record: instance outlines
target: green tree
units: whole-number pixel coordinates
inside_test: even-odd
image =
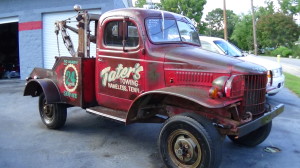
[[[205,21],[206,21],[208,26],[207,27],[207,32],[205,34],[209,36],[219,37],[223,38],[224,37],[223,32],[224,32],[223,25],[223,10],[219,8],[213,10],[206,15]]]
[[[284,14],[288,14],[293,15],[300,13],[300,0],[278,0],[278,2],[280,6],[281,10]]]
[[[202,21],[200,22],[200,26],[198,26],[199,30],[199,34],[202,34],[207,35],[208,29],[208,24],[206,22]]]
[[[161,0],[161,8],[164,10],[180,14],[185,16],[191,19],[197,23],[197,27],[200,28],[200,21],[202,17],[203,13],[204,5],[206,4],[206,0]]]
[[[274,2],[270,0],[266,0],[268,1],[265,1],[265,4],[268,6],[264,7],[258,7],[258,9],[256,11],[256,17],[260,18],[261,16],[270,15],[275,13],[275,9]]]
[[[300,33],[300,29],[298,25],[293,21],[293,18],[282,13],[274,13],[276,14],[263,16],[258,20],[257,25],[257,36],[259,43],[262,47],[277,47],[281,45],[282,46],[291,46],[294,42],[298,40]]]
[[[143,5],[147,4],[146,0],[137,0],[135,3],[135,7],[143,8]]]
[[[219,8],[213,10],[207,14],[205,19],[207,23],[207,29],[205,33],[206,35],[213,36],[217,37],[224,38],[224,24],[223,9]],[[232,10],[226,10],[227,21],[227,25],[228,37],[231,37],[232,34],[235,26],[239,18],[238,17]]]
[[[235,26],[235,28],[230,39],[234,41],[237,45],[238,47],[244,50],[253,50],[253,38],[252,19],[252,15],[248,14],[246,15],[241,15],[240,20]]]

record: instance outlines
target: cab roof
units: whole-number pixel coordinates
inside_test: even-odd
[[[136,20],[140,20],[141,21],[145,19],[146,18],[150,17],[157,18],[161,18],[163,14],[164,16],[164,18],[170,18],[178,20],[179,20],[185,17],[183,16],[175,13],[159,10],[148,9],[138,8],[120,8],[122,9],[117,9],[106,12],[100,17],[100,22],[101,22],[108,17],[122,17],[126,16],[132,18]]]

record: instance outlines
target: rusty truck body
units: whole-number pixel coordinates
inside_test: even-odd
[[[61,31],[65,43],[72,57],[68,56],[56,57],[56,61],[52,69],[35,68],[27,79],[24,95],[39,96],[39,110],[42,121],[48,128],[57,129],[63,126],[66,120],[68,107],[76,106],[81,107],[88,112],[127,124],[142,122],[164,123],[159,136],[158,144],[161,156],[167,167],[218,167],[222,157],[222,141],[226,135],[235,143],[250,146],[258,145],[266,139],[270,132],[273,118],[282,112],[285,107],[281,104],[271,108],[266,102],[266,94],[267,74],[266,69],[255,64],[213,53],[201,49],[198,35],[194,27],[186,17],[165,11],[138,9],[120,9],[109,11],[101,15],[90,14],[86,11],[78,9],[78,28],[69,27],[66,21],[56,22],[57,30]],[[77,52],[64,29],[69,29],[79,34],[79,44]],[[95,34],[91,34],[88,26],[93,20],[96,24]],[[90,51],[89,43],[97,43],[96,51]]]

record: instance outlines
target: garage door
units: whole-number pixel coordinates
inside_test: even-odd
[[[72,18],[72,21],[75,21],[75,17],[77,13],[74,11],[69,11],[71,12],[67,12],[51,13],[43,14],[43,48],[44,68],[46,68],[51,69],[54,64],[55,60],[55,56],[59,56],[57,41],[57,38],[55,33],[55,21],[58,21],[73,17]],[[62,42],[61,34],[59,34],[58,37],[59,42],[59,47],[60,55],[63,56],[71,56],[70,54],[64,45],[63,40]],[[78,36],[77,34],[70,31],[68,31],[68,32],[71,37],[75,50],[77,50],[78,44]],[[96,52],[96,45],[92,43],[91,44],[90,56],[95,56]],[[89,14],[90,13],[100,14],[101,13],[100,9],[98,10],[89,10]],[[76,27],[77,22],[70,22],[72,23],[67,24],[73,27]],[[91,26],[92,34],[94,25],[90,25]]]
[[[10,23],[15,22],[19,22],[19,21],[18,17],[9,17],[5,18],[0,18],[0,24]]]

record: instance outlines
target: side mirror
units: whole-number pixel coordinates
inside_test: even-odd
[[[118,39],[123,39],[123,22],[118,22]]]
[[[126,52],[127,50],[125,49],[126,43],[127,38],[128,40],[128,26],[127,22],[129,19],[128,17],[124,17],[123,22],[119,22],[118,25],[119,30],[119,34],[122,38],[123,51]]]
[[[126,41],[128,38],[128,25],[127,21],[124,20],[123,23],[123,31],[124,29],[123,35]]]
[[[126,41],[128,38],[128,26],[126,21],[124,19],[122,22],[118,22],[118,38],[120,39],[124,39],[124,37]]]

